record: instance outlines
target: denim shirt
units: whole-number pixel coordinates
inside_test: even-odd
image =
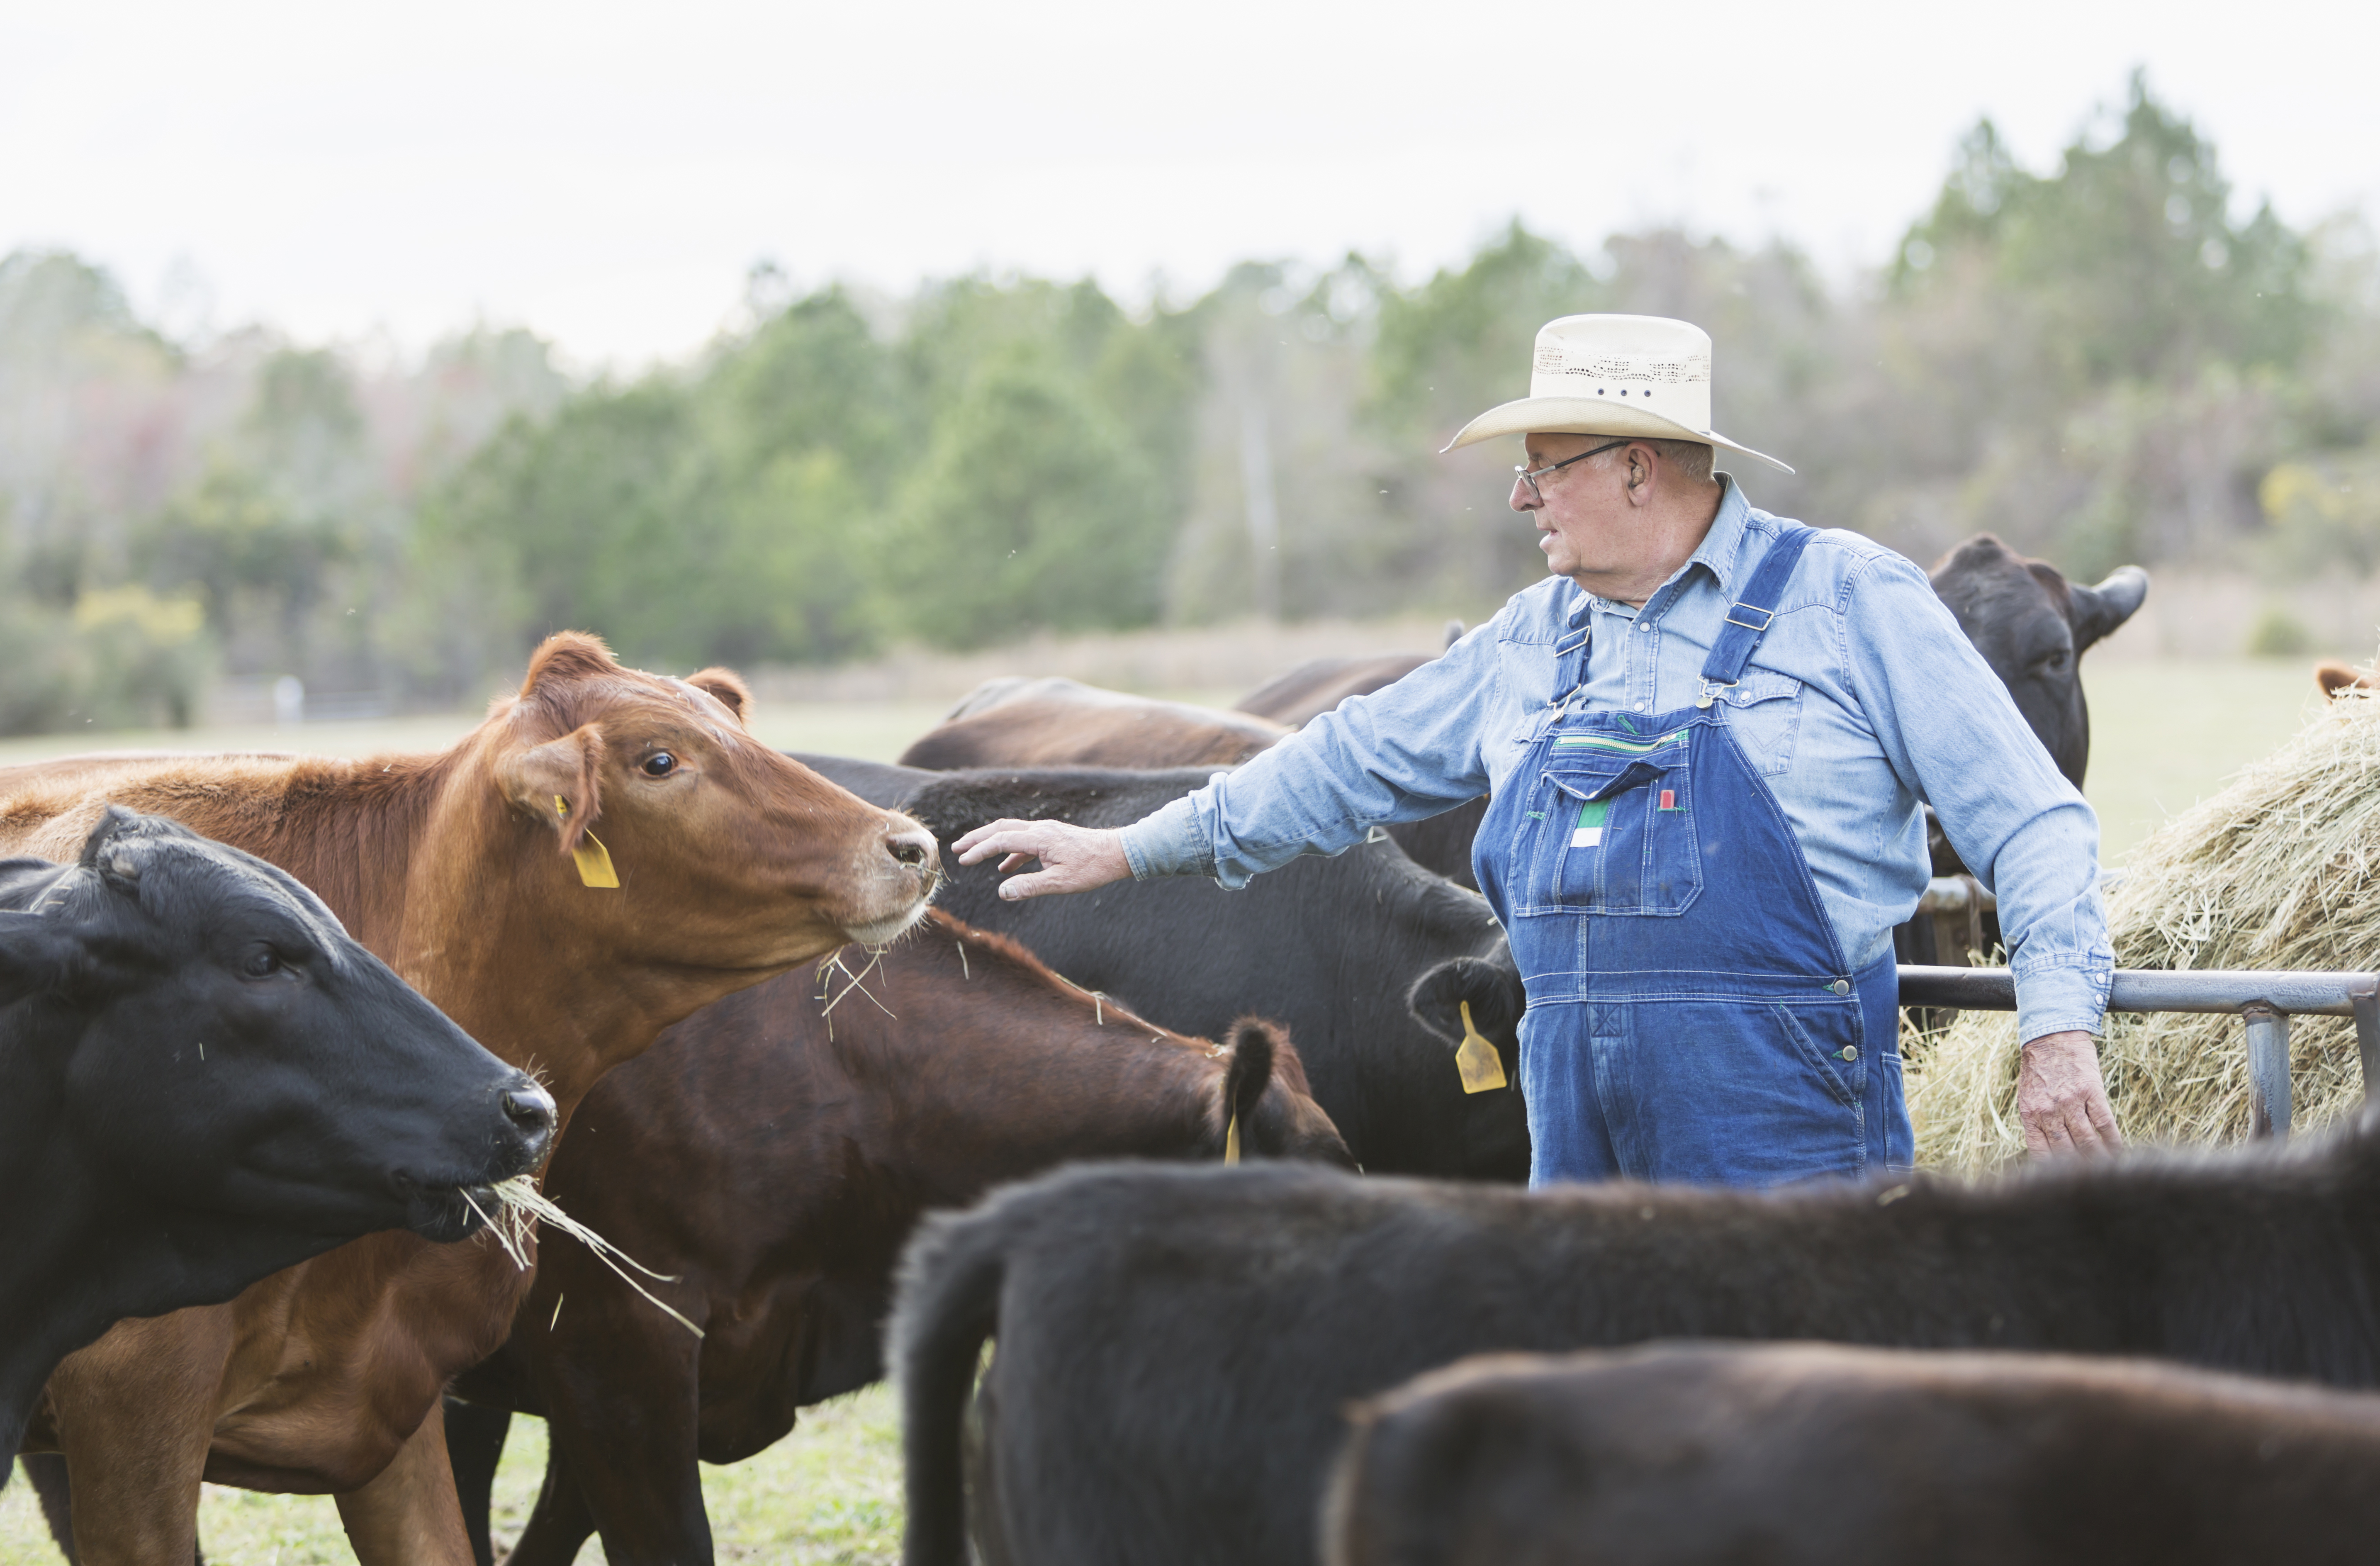
[[[2065,1030],[2100,1031],[2113,964],[2097,883],[2095,814],[2058,770],[1916,564],[1864,537],[1829,528],[1811,542],[1742,681],[1718,694],[1730,732],[1774,794],[1803,849],[1828,915],[1854,969],[1886,953],[1893,927],[1910,917],[1930,877],[1920,802],[1932,804],[1961,858],[1995,894],[2017,982],[2021,1039]],[[1201,872],[1232,888],[1305,852],[1335,854],[1365,840],[1375,823],[1422,819],[1502,788],[1560,705],[1553,645],[1569,631],[1592,625],[1584,699],[1591,710],[1655,713],[1693,706],[1701,689],[1700,671],[1729,607],[1779,533],[1779,519],[1748,504],[1731,477],[1703,544],[1639,611],[1585,593],[1566,577],[1552,577],[1514,596],[1493,619],[1392,686],[1347,701],[1244,765],[1123,830],[1123,845],[1136,878]]]

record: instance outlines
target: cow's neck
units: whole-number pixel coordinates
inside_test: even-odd
[[[661,1030],[728,985],[712,987],[689,1003],[681,977],[619,961],[589,929],[568,922],[573,899],[626,895],[578,886],[551,831],[514,812],[488,782],[489,768],[472,738],[438,756],[380,757],[351,763],[298,763],[285,780],[271,841],[247,841],[209,822],[206,830],[277,863],[318,893],[357,938],[494,1054],[540,1076],[564,1116],[604,1072],[647,1048]]]
[[[394,967],[495,1055],[538,1074],[565,1117],[605,1073],[645,1050],[664,1028],[735,985],[702,976],[687,977],[643,957],[625,958],[599,921],[574,917],[618,911],[596,900],[635,896],[634,891],[584,887],[549,829],[515,812],[484,785],[457,775],[425,819],[424,837],[411,856],[402,925],[387,946]]]
[[[978,1185],[987,1159],[1012,1179],[1067,1159],[1105,1156],[1193,1157],[1203,1153],[1213,1137],[1224,1073],[1221,1061],[1128,1015],[1111,1003],[1050,993],[1043,979],[1009,971],[996,953],[977,953],[965,976],[938,941],[897,951],[888,961],[908,960],[949,971],[934,977],[981,1015],[1014,1019],[999,1037],[948,1048],[944,1028],[893,1024],[856,994],[836,1005],[855,1047],[843,1052],[845,1066],[861,1084],[907,1106],[907,1123],[929,1130],[931,1141],[906,1150],[921,1168],[954,1163]],[[996,1105],[1015,1106],[1020,1087],[1030,1094],[1030,1112],[986,1120]],[[951,1146],[948,1132],[958,1125],[976,1129],[969,1147]],[[892,1010],[905,1013],[910,1005],[892,998]]]
[[[78,1157],[60,1118],[51,1118],[49,1135],[11,1135],[0,1151],[0,1188],[9,1192],[0,1239],[6,1263],[0,1267],[0,1455],[17,1451],[30,1414],[52,1368],[67,1355],[94,1341],[126,1316],[158,1315],[237,1288],[246,1277],[221,1276],[219,1288],[209,1290],[209,1271],[223,1272],[225,1265],[157,1237],[171,1231],[156,1212],[121,1210],[110,1206],[106,1174]],[[19,1104],[18,1083],[0,1081],[0,1090]]]

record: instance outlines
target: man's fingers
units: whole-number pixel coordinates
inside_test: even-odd
[[[1005,819],[974,829],[955,841],[953,846],[959,862],[965,865],[974,865],[996,853],[1011,856],[1035,856],[1038,855],[1042,834],[1035,830],[1035,824]]]
[[[2021,1114],[2021,1123],[2028,1154],[2034,1156],[2046,1156],[2050,1149],[2048,1142],[2042,1131],[2035,1116],[2029,1113]]]
[[[2103,1092],[2094,1092],[2086,1101],[2085,1108],[2088,1117],[2099,1135],[2102,1144],[2112,1150],[2123,1147],[2123,1139],[2110,1103]]]
[[[1038,856],[1022,853],[1011,853],[1004,857],[997,868],[999,872],[1004,874],[1014,871]]]
[[[2072,1150],[2073,1144],[2061,1115],[2053,1107],[2037,1112],[2028,1120],[2030,1128],[2042,1138],[2045,1151],[2053,1152]]]
[[[2102,1141],[2087,1112],[2087,1104],[2082,1100],[2061,1105],[2060,1123],[2067,1134],[2070,1145],[2079,1151],[2091,1152],[2101,1150]]]

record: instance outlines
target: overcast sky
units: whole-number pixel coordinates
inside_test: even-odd
[[[1615,229],[1670,220],[1750,242],[1782,232],[1839,273],[1878,261],[1938,186],[1955,138],[1981,114],[1994,115],[2027,165],[2045,170],[2095,106],[2118,103],[2132,67],[2216,140],[2239,191],[2303,224],[2352,205],[2380,214],[2380,102],[2372,81],[2380,8],[2366,3],[2016,0],[1980,6],[1718,0],[1659,8],[1582,3],[1096,4],[1075,0],[823,6],[416,0],[403,7],[147,0],[0,1],[0,247],[64,246],[115,269],[141,308],[178,329],[265,320],[304,339],[388,336],[408,348],[476,321],[532,326],[585,363],[635,364],[695,348],[734,311],[752,261],[773,257],[801,287],[841,277],[892,290],[978,266],[1097,278],[1133,302],[1160,275],[1186,299],[1243,257],[1330,261],[1352,246],[1390,259],[1406,278],[1459,259],[1512,215],[1583,246]]]

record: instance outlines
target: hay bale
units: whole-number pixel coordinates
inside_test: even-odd
[[[2338,698],[2299,736],[2216,795],[2167,822],[2137,849],[2107,903],[2117,965],[2131,969],[2380,969],[2380,698],[2359,690]],[[2205,1143],[2237,1140],[2248,1130],[2248,1091],[2243,1027],[2232,1015],[2111,1016],[2100,1053],[2112,1103],[2129,1142]],[[1966,1013],[1940,1034],[1905,1038],[1920,1164],[1962,1173],[1986,1172],[2023,1156],[2014,1103],[2018,1042],[2010,1014]],[[2291,1058],[2295,1128],[2313,1130],[2354,1111],[2363,1088],[2351,1022],[2342,1018],[2292,1018]]]

